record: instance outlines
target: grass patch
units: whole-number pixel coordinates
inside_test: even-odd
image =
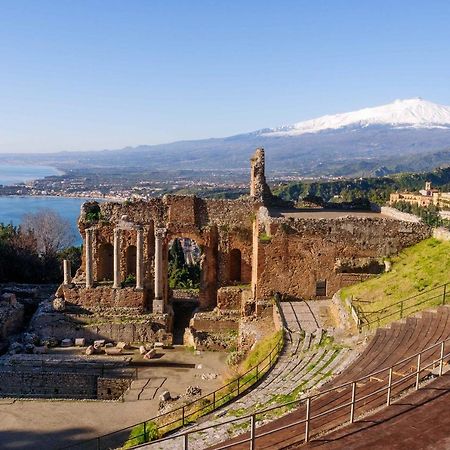
[[[249,353],[240,366],[240,370],[244,372],[255,366],[265,359],[269,354],[276,346],[280,340],[282,336],[282,331],[280,330],[266,337],[260,341],[256,343],[253,349]],[[275,350],[272,354],[273,358],[275,358],[276,352]]]
[[[346,288],[342,289],[341,296],[344,300],[350,296],[364,314],[386,308],[395,303],[424,292],[424,297],[411,300],[411,304],[424,300],[429,296],[439,295],[438,290],[429,294],[425,292],[448,282],[450,270],[450,242],[440,241],[431,237],[407,249],[398,255],[392,258],[392,268],[390,272]],[[428,303],[424,303],[421,307],[433,306],[433,300]],[[391,319],[396,320],[397,316]]]
[[[139,424],[133,428],[128,439],[122,448],[127,449],[143,443],[151,441],[157,439],[159,436],[156,423],[149,421],[145,423],[145,430],[144,427],[144,423]]]

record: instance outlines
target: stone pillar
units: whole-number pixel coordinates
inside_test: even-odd
[[[165,236],[166,230],[165,228],[156,228],[155,231],[155,249],[154,272],[154,291],[153,312],[158,313],[164,313],[163,285],[163,240]]]
[[[113,258],[114,256],[113,263],[113,288],[121,288],[120,260],[120,238],[121,230],[116,228],[114,231],[114,243]]]
[[[72,280],[71,273],[71,264],[69,260],[64,259],[63,262],[64,281],[64,285],[68,285],[71,284]]]
[[[136,261],[136,289],[143,289],[143,239],[144,237],[142,228],[137,230]]]
[[[92,251],[93,229],[85,229],[85,260],[86,284],[86,288],[93,287],[93,266]]]

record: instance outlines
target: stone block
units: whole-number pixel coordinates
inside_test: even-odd
[[[86,346],[85,345],[85,338],[75,338],[75,346],[82,347]]]
[[[165,348],[164,347],[164,343],[160,342],[155,342],[153,347],[156,349],[160,348],[159,349]]]
[[[139,351],[141,355],[143,355],[147,353],[147,348],[146,350],[145,346],[141,345],[139,348]]]
[[[94,346],[101,347],[105,345],[105,340],[103,339],[101,340],[95,340],[94,342]]]
[[[169,391],[164,391],[160,396],[160,398],[159,396],[160,401],[164,402],[169,400],[171,399],[171,395]]]
[[[73,344],[72,339],[66,338],[61,341],[61,346],[64,347],[71,347]]]
[[[124,349],[124,350],[129,348],[129,345],[125,342],[118,342],[116,346],[117,348]]]
[[[122,349],[121,348],[113,347],[106,347],[105,349],[105,353],[108,355],[120,355],[122,353]]]
[[[94,346],[92,345],[91,345],[86,348],[85,354],[89,356],[94,354],[95,352]]]
[[[148,351],[144,356],[145,359],[153,359],[156,355],[157,354],[156,349],[152,349]]]

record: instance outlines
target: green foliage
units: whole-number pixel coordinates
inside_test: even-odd
[[[159,437],[157,426],[154,421],[146,421],[145,424],[145,434],[144,431],[144,423],[139,424],[133,428],[128,439],[122,448],[126,449],[134,447],[134,446],[155,440]]]
[[[386,177],[360,178],[332,181],[324,181],[312,182],[308,181],[291,183],[277,189],[275,193],[283,199],[296,202],[309,197],[319,197],[328,202],[350,202],[368,200],[373,203],[382,204],[386,203],[389,199],[389,195],[396,191],[417,191],[423,188],[426,181],[431,181],[434,187],[438,187],[443,191],[450,191],[450,168],[442,168],[432,172],[416,173],[403,173]]]
[[[433,227],[443,226],[447,225],[446,221],[442,219],[439,214],[439,208],[434,205],[430,205],[426,207],[423,207],[416,204],[411,204],[403,201],[399,201],[392,205],[395,208],[403,212],[413,214],[421,218],[423,222]]]
[[[36,238],[32,230],[24,230],[19,227],[8,225],[0,224],[0,282],[37,283],[57,283],[61,281],[62,277],[62,260],[67,259],[71,260],[73,273],[77,270],[81,262],[81,249],[77,247],[70,247],[61,251],[56,254],[43,254],[39,251]]]
[[[168,275],[169,287],[173,289],[198,289],[200,285],[201,268],[199,263],[188,265],[186,261],[181,243],[179,239],[175,239],[169,251],[169,260]]]
[[[71,265],[71,275],[74,276],[77,270],[81,266],[82,256],[82,246],[76,247],[78,246],[72,246],[65,249],[58,253],[58,259],[62,261],[65,259],[70,261]]]
[[[272,237],[267,234],[264,232],[263,232],[259,235],[259,239],[261,243],[267,243],[271,242]]]
[[[123,286],[132,285],[134,285],[136,282],[136,276],[133,274],[128,274],[124,281],[122,282]]]

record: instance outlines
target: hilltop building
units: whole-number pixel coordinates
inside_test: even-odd
[[[433,189],[431,186],[431,182],[426,181],[424,189],[420,190],[418,194],[407,192],[399,192],[390,194],[390,199],[389,203],[392,205],[398,202],[403,202],[423,207],[427,207],[433,205],[445,209],[450,209],[450,192],[441,192],[437,189]]]

